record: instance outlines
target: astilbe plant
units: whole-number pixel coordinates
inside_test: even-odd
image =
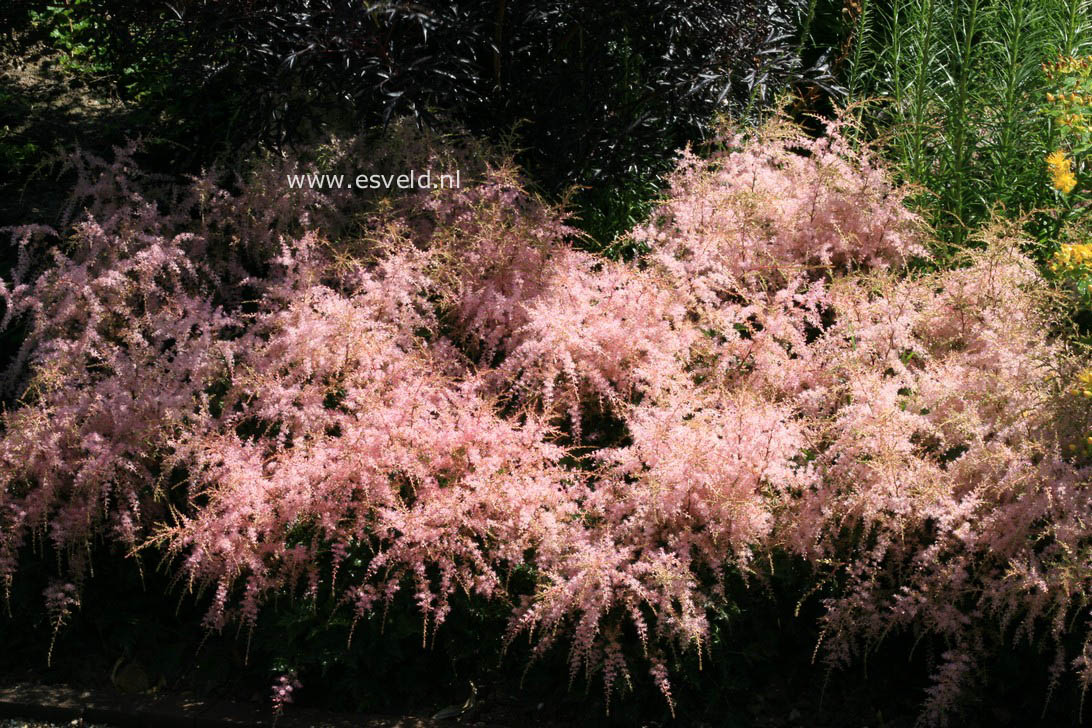
[[[231,353],[223,344],[223,333],[232,322],[206,295],[211,282],[192,251],[193,238],[184,233],[170,234],[158,229],[154,207],[140,201],[103,219],[88,218],[74,226],[64,246],[48,250],[53,264],[37,276],[22,280],[18,269],[13,285],[3,291],[7,316],[26,319],[29,332],[9,373],[9,386],[17,388],[19,404],[4,413],[0,458],[4,486],[0,535],[0,572],[8,582],[16,566],[17,550],[33,530],[48,538],[79,576],[84,570],[84,545],[107,529],[129,547],[138,546],[144,535],[140,526],[153,515],[145,509],[158,507],[144,495],[165,479],[160,464],[162,442],[177,428],[186,426],[197,395]],[[39,254],[50,231],[34,228],[15,232],[15,240],[25,261]]]
[[[1033,291],[1040,286],[1033,264],[1002,238],[972,257],[968,267],[914,280],[899,280],[886,275],[846,282],[830,293],[836,321],[815,344],[830,351],[823,358],[822,404],[814,433],[827,445],[813,461],[822,477],[800,500],[786,532],[801,552],[842,565],[842,593],[827,602],[828,659],[840,665],[895,627],[944,638],[950,647],[927,706],[934,722],[955,702],[959,687],[947,681],[969,676],[982,653],[982,632],[1018,622],[1028,639],[1043,627],[1060,645],[1067,617],[1076,617],[1090,582],[1079,566],[1087,535],[1064,523],[1087,511],[1087,472],[1061,458],[1065,436],[1051,420],[1059,380],[1051,365],[1060,354],[1042,335],[1047,323]],[[854,526],[862,535],[847,548],[840,536]]]
[[[85,546],[96,539],[168,557],[182,584],[211,591],[207,627],[255,623],[265,602],[276,595],[332,599],[360,619],[411,590],[427,637],[444,623],[459,591],[513,605],[505,641],[534,637],[533,657],[567,641],[572,674],[601,672],[608,694],[641,664],[668,700],[679,653],[706,654],[711,611],[731,597],[730,578],[762,579],[762,561],[776,550],[798,555],[837,586],[825,600],[823,653],[831,665],[844,665],[893,630],[909,630],[947,643],[924,714],[935,723],[951,712],[987,650],[985,636],[1015,623],[1028,638],[1045,633],[1085,684],[1092,675],[1092,646],[1067,654],[1065,630],[1089,596],[1088,470],[1064,448],[1088,428],[1065,385],[1080,364],[1053,340],[1044,284],[1007,228],[984,232],[981,249],[951,271],[909,274],[907,262],[925,253],[924,230],[871,155],[845,141],[839,121],[815,141],[778,122],[759,134],[728,138],[724,151],[705,161],[684,153],[663,206],[635,235],[649,250],[637,264],[609,262],[571,248],[563,216],[523,191],[512,168],[481,164],[478,181],[461,189],[416,193],[360,216],[360,200],[301,196],[272,186],[289,161],[231,194],[204,178],[176,197],[171,215],[138,195],[117,166],[87,184],[94,199],[64,238],[34,226],[14,232],[24,260],[4,289],[5,319],[28,326],[0,442],[0,575],[14,579],[20,550],[48,540],[77,586],[86,577]],[[78,597],[55,586],[45,595],[59,625]],[[533,576],[529,594],[508,587],[516,569]]]
[[[652,222],[635,230],[634,238],[653,247],[656,260],[682,280],[689,280],[697,298],[707,303],[740,287],[754,287],[758,281],[781,288],[788,279],[806,270],[897,265],[922,252],[919,221],[900,204],[906,194],[893,186],[880,163],[866,149],[855,149],[845,133],[845,121],[829,122],[825,135],[813,139],[782,119],[774,118],[757,137],[728,132],[721,141],[721,151],[703,159],[686,150],[669,180],[669,198],[654,214]]]
[[[577,251],[566,250],[558,253],[541,292],[521,305],[527,318],[511,335],[506,356],[492,374],[504,392],[520,400],[539,401],[545,409],[567,415],[574,435],[580,439],[583,418],[604,410],[620,414],[638,399],[663,393],[678,385],[696,331],[685,323],[687,311],[683,300],[663,281],[649,274]]]
[[[471,381],[456,382],[437,371],[444,368],[413,334],[427,323],[414,309],[416,289],[398,291],[400,282],[419,287],[421,278],[398,275],[413,264],[397,257],[379,268],[391,267],[381,286],[368,279],[350,293],[340,293],[320,285],[292,285],[239,343],[250,353],[236,362],[223,413],[179,443],[174,453],[192,472],[191,498],[203,503],[161,534],[190,578],[219,585],[209,624],[222,626],[226,596],[240,580],[242,617],[254,620],[261,598],[286,584],[303,584],[313,593],[318,587],[316,549],[323,547],[341,555],[363,548],[371,550],[366,584],[350,584],[345,596],[360,616],[378,602],[390,600],[406,579],[412,583],[425,623],[440,626],[447,612],[447,598],[458,588],[492,597],[503,580],[502,566],[520,564],[525,550],[552,536],[552,521],[571,509],[561,473],[554,464],[559,455],[533,419],[520,426],[499,417],[488,399],[477,396]]]

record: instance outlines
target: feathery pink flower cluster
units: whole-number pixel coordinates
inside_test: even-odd
[[[285,674],[281,674],[272,686],[272,702],[275,715],[280,715],[283,711],[285,706],[293,703],[293,692],[303,687],[302,683],[298,680],[294,672]]]
[[[1088,563],[1090,470],[1062,457],[1062,445],[1088,424],[1057,416],[1066,405],[1062,353],[1039,295],[1044,285],[1010,230],[993,230],[961,268],[910,276],[904,263],[924,253],[924,231],[880,166],[833,125],[816,141],[783,126],[729,139],[725,151],[705,161],[684,153],[665,204],[633,235],[650,249],[642,262],[622,265],[570,248],[564,218],[523,191],[510,168],[490,169],[478,184],[415,195],[373,212],[361,226],[349,200],[313,199],[253,182],[235,196],[199,179],[168,216],[134,190],[126,156],[83,186],[93,201],[64,239],[36,226],[15,231],[22,262],[3,289],[5,321],[26,320],[29,332],[8,384],[18,403],[4,413],[0,450],[0,575],[9,583],[32,535],[46,536],[80,581],[86,543],[105,536],[130,550],[156,545],[174,556],[181,580],[213,590],[207,625],[254,621],[273,594],[334,592],[359,618],[411,589],[427,634],[443,625],[457,590],[515,602],[507,636],[536,635],[539,653],[566,639],[573,673],[601,671],[608,693],[642,663],[670,704],[672,655],[705,648],[710,610],[730,596],[728,574],[760,575],[759,559],[777,549],[794,553],[837,575],[843,589],[826,603],[824,652],[832,665],[844,664],[895,627],[941,636],[951,645],[927,699],[926,716],[940,722],[981,654],[980,630],[1018,622],[1028,637],[1044,631],[1056,641],[1092,592]],[[1086,685],[1092,678],[1092,641],[1066,658]],[[507,575],[527,567],[537,580],[533,594],[508,594]]]

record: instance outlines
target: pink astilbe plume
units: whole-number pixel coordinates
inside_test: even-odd
[[[246,343],[247,355],[236,362],[232,385],[226,396],[233,413],[207,421],[208,432],[194,433],[178,444],[177,456],[195,472],[191,496],[203,503],[162,534],[171,551],[179,553],[188,578],[217,583],[226,590],[242,578],[242,617],[253,621],[261,597],[286,585],[313,585],[319,548],[364,549],[369,553],[368,584],[355,584],[350,596],[360,616],[377,601],[388,601],[409,580],[426,623],[439,627],[448,611],[447,598],[458,588],[492,597],[503,579],[502,567],[521,564],[524,550],[554,536],[555,521],[570,509],[556,462],[560,452],[545,441],[540,427],[531,420],[519,427],[499,417],[470,383],[458,383],[439,374],[423,346],[403,336],[404,330],[382,315],[391,289],[346,296],[320,287],[298,292],[295,303],[258,320],[255,339]],[[209,624],[219,627],[226,615],[216,603]]]
[[[281,674],[273,684],[271,691],[272,692],[271,699],[275,716],[279,716],[283,713],[285,706],[293,703],[293,692],[303,687],[303,686],[294,671],[285,674]]]
[[[972,674],[977,629],[1021,618],[1025,630],[1042,629],[1059,641],[1065,624],[1054,617],[1076,609],[1092,584],[1088,572],[1075,571],[1087,530],[1066,527],[1064,541],[1054,529],[1089,512],[1088,472],[1063,460],[1052,419],[1056,376],[1051,368],[1061,352],[1043,336],[1048,324],[1035,292],[1038,277],[1032,264],[996,233],[983,251],[969,255],[969,266],[912,280],[885,275],[849,280],[833,289],[830,303],[837,316],[814,346],[824,352],[826,379],[818,384],[825,403],[814,425],[828,445],[813,462],[824,476],[802,499],[785,533],[799,550],[843,564],[847,581],[844,593],[827,601],[828,656],[841,665],[895,626],[943,637],[947,643],[966,647],[950,654],[928,699],[927,716],[935,723],[955,704],[959,677]],[[853,523],[864,527],[862,540],[847,554],[838,530]],[[816,394],[808,393],[809,406],[816,404]]]
[[[920,221],[901,205],[905,193],[894,185],[867,149],[855,149],[843,134],[844,121],[828,122],[825,134],[813,139],[791,124],[775,120],[750,138],[734,133],[721,141],[725,149],[703,160],[687,150],[669,180],[668,200],[655,211],[651,222],[634,230],[633,238],[652,247],[652,258],[673,272],[676,278],[697,299],[709,305],[730,294],[764,285],[779,285],[804,273],[813,274],[856,266],[886,267],[923,253]]]
[[[521,305],[527,320],[511,334],[506,355],[495,372],[508,392],[525,401],[540,400],[543,407],[567,414],[577,437],[581,435],[582,409],[605,410],[621,415],[640,397],[659,397],[686,383],[685,370],[697,332],[685,322],[687,311],[683,301],[661,281],[626,266],[565,249],[557,253],[541,291]]]
[[[14,281],[8,301],[9,312],[27,320],[28,334],[9,374],[9,386],[18,388],[21,406],[5,411],[0,442],[0,480],[6,484],[0,502],[0,576],[9,581],[15,569],[17,551],[31,532],[42,530],[78,575],[82,573],[84,545],[105,527],[130,548],[141,543],[149,494],[164,477],[159,461],[161,443],[176,428],[186,426],[195,405],[195,394],[222,368],[231,351],[222,344],[222,333],[233,321],[207,299],[208,277],[188,254],[193,240],[188,234],[162,235],[149,222],[148,204],[114,212],[108,227],[91,217],[76,225],[64,247],[49,250],[54,265],[35,278]],[[42,246],[49,233],[16,237],[21,247]]]
[[[433,273],[457,333],[486,365],[506,349],[513,333],[528,320],[524,304],[542,291],[554,269],[556,257],[568,251],[562,240],[573,231],[558,214],[524,191],[513,168],[502,167],[492,170],[480,185],[433,197],[422,205],[433,218],[434,226],[424,243],[434,254],[436,265]]]

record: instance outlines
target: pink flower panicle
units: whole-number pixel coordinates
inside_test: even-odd
[[[302,683],[298,680],[294,672],[279,675],[274,682],[271,690],[272,694],[272,701],[274,714],[278,716],[283,713],[285,706],[293,702],[293,692],[303,687]]]

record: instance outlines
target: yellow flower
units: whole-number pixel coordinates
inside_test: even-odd
[[[1076,391],[1080,393],[1082,396],[1092,398],[1092,369],[1085,369],[1077,375],[1077,380]]]
[[[1075,272],[1092,268],[1092,243],[1082,244],[1065,244],[1054,254],[1049,267],[1056,273]],[[1092,369],[1088,370],[1090,377],[1087,388],[1092,390]]]
[[[1077,181],[1072,171],[1072,162],[1062,150],[1056,150],[1047,156],[1046,160],[1051,177],[1051,185],[1064,194],[1070,193],[1076,185]]]

